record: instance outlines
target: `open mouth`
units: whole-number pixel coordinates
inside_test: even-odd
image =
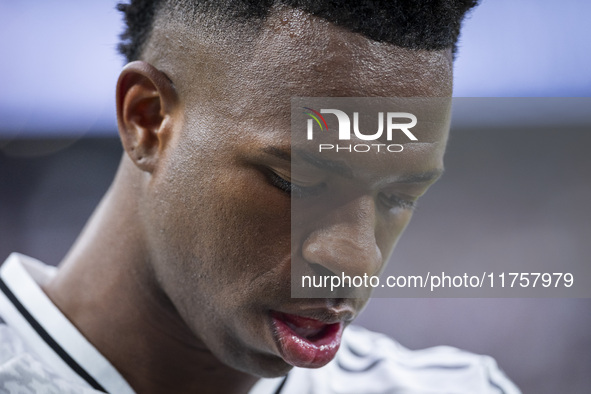
[[[275,339],[282,357],[285,361],[294,366],[309,368],[318,368],[323,366],[332,360],[335,356],[340,345],[343,326],[343,322],[331,323],[326,323],[315,319],[289,314],[277,312],[272,312],[271,315]]]

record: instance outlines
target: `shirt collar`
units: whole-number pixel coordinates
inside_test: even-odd
[[[44,363],[51,366],[58,374],[80,383],[85,383],[94,388],[112,393],[130,394],[134,392],[120,374],[96,348],[81,334],[44,293],[40,286],[49,281],[56,274],[56,268],[46,265],[35,259],[13,252],[0,268],[0,310],[6,323],[18,332]]]

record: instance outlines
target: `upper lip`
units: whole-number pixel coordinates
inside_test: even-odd
[[[276,313],[292,315],[309,319],[313,319],[328,325],[343,322],[348,322],[354,319],[356,314],[353,309],[346,307],[340,308],[296,308],[288,310],[281,310],[271,311]]]

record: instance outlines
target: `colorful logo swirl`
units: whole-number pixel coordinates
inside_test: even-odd
[[[326,128],[327,132],[328,131],[328,127],[326,122],[322,115],[318,112],[308,107],[303,107],[306,111],[303,112],[313,118],[320,127],[322,131]]]

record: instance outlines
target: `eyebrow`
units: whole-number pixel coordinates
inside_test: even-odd
[[[401,183],[421,183],[434,181],[440,177],[444,172],[444,168],[439,168],[434,170],[413,174],[401,176],[401,177],[396,179],[396,182]]]
[[[349,179],[353,179],[353,172],[350,167],[340,162],[321,158],[302,150],[297,150],[295,153],[305,161],[318,168],[338,175]],[[412,174],[405,175],[395,178],[395,182],[400,183],[421,183],[434,181],[440,177],[444,171],[441,167],[433,170]],[[274,147],[264,147],[262,151],[283,160],[288,161],[292,161],[292,155],[290,151]]]

